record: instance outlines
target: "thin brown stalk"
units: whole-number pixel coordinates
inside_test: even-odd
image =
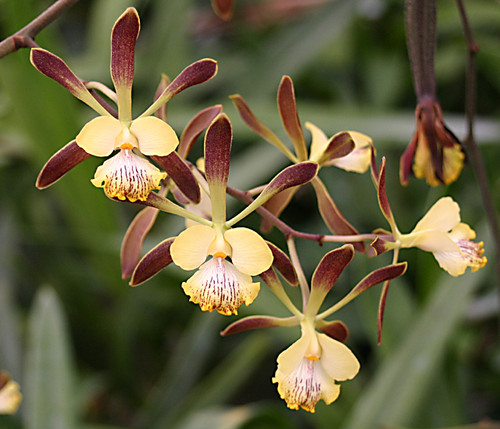
[[[79,0],[58,0],[27,25],[12,35],[0,42],[0,58],[5,56],[22,48],[29,48],[36,47],[35,38],[38,33],[50,24],[68,9],[74,5]]]
[[[491,231],[495,249],[495,260],[497,281],[497,285],[500,295],[500,234],[497,217],[494,207],[483,159],[474,136],[476,105],[476,58],[479,48],[473,37],[464,5],[462,0],[457,0],[457,4],[461,18],[467,43],[468,58],[467,62],[465,107],[467,120],[467,135],[464,141],[480,190],[486,214]]]

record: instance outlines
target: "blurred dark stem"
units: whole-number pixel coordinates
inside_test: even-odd
[[[434,56],[436,41],[436,7],[435,0],[406,0],[405,24],[408,52],[413,76],[416,95],[419,100],[423,97],[435,99],[436,91],[436,87],[434,69]]]
[[[58,0],[27,25],[12,35],[0,42],[0,58],[1,58],[21,48],[28,48],[37,47],[37,46],[34,40],[36,35],[42,30],[50,24],[68,9],[78,2],[78,0]]]
[[[493,238],[495,249],[495,260],[497,284],[500,295],[500,234],[496,214],[493,203],[483,160],[477,144],[474,137],[474,127],[476,107],[476,56],[479,48],[474,40],[465,9],[464,5],[462,0],[457,0],[457,4],[461,18],[467,43],[468,57],[467,65],[465,105],[467,121],[467,135],[464,141],[467,150],[477,179],[491,231]]]

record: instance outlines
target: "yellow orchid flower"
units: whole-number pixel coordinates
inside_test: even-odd
[[[284,170],[275,177],[252,203],[231,219],[226,220],[226,195],[229,172],[229,162],[232,139],[232,128],[228,117],[223,113],[216,117],[207,130],[205,137],[205,148],[204,167],[210,205],[205,205],[211,210],[210,217],[203,213],[203,217],[191,212],[189,206],[181,210],[177,208],[174,212],[198,223],[188,227],[176,237],[165,240],[143,257],[135,269],[130,284],[135,286],[150,278],[171,262],[186,270],[198,270],[193,276],[181,285],[192,302],[199,304],[201,309],[205,311],[215,310],[224,315],[236,314],[241,304],[250,305],[259,293],[260,282],[253,282],[252,277],[269,269],[273,261],[273,254],[268,245],[261,236],[252,230],[242,227],[232,227],[238,222],[281,191],[310,181],[317,173],[317,164],[309,162],[300,163]],[[173,210],[171,201],[161,199],[158,195],[153,194],[147,201],[156,207],[166,211]]]
[[[328,405],[337,399],[340,393],[340,386],[337,382],[353,379],[359,371],[360,365],[356,357],[344,343],[348,339],[349,333],[347,326],[339,320],[324,320],[365,291],[376,285],[403,275],[406,270],[407,263],[394,264],[377,269],[366,276],[343,298],[325,311],[319,312],[326,297],[343,271],[354,257],[353,245],[347,244],[327,253],[318,264],[311,280],[310,294],[305,294],[307,298],[304,311],[299,311],[291,301],[274,269],[278,271],[291,285],[297,285],[299,280],[291,261],[281,250],[271,245],[274,257],[273,267],[259,275],[276,296],[292,313],[292,317],[249,316],[234,322],[221,332],[223,336],[254,329],[273,327],[289,327],[301,325],[301,337],[277,357],[277,369],[272,381],[278,384],[278,392],[289,408],[297,410],[302,408],[310,412],[315,412],[315,406],[321,399]]]
[[[315,407],[319,400],[323,400],[328,405],[337,399],[340,393],[340,385],[335,382],[349,380],[355,377],[359,371],[360,365],[357,359],[348,347],[340,342],[324,334],[317,332],[314,328],[313,323],[306,319],[301,325],[302,337],[280,354],[277,359],[278,365],[276,373],[272,381],[278,384],[278,392],[289,408],[297,410],[301,407],[310,412],[315,412]]]
[[[115,150],[120,151],[96,170],[95,177],[91,181],[94,186],[103,188],[108,197],[132,201],[145,201],[152,190],[159,189],[159,183],[167,176],[142,156],[165,157],[173,152],[179,143],[176,133],[166,122],[152,115],[175,95],[187,87],[201,83],[214,76],[217,68],[215,61],[207,59],[191,64],[164,89],[154,103],[136,119],[132,119],[132,102],[131,98],[134,69],[135,44],[140,30],[140,20],[136,10],[130,6],[118,19],[113,26],[111,37],[111,76],[115,90],[115,94],[106,88],[106,92],[117,104],[117,117],[95,98],[83,83],[59,57],[43,49],[35,48],[31,50],[31,62],[41,72],[61,84],[75,96],[97,112],[100,116],[89,121],[78,134],[75,139],[54,155],[43,168],[37,180],[37,188],[44,188],[51,185],[77,164],[90,156],[107,157]]]
[[[432,252],[441,267],[453,276],[462,275],[469,266],[473,272],[485,266],[487,259],[484,255],[483,242],[476,242],[472,241],[476,236],[475,232],[467,224],[460,222],[460,206],[450,197],[443,197],[435,203],[409,234],[401,234],[399,238],[401,248],[417,247],[423,250]]]
[[[19,384],[12,380],[7,372],[1,370],[0,375],[0,414],[12,414],[16,413],[22,400],[22,395],[19,390]]]

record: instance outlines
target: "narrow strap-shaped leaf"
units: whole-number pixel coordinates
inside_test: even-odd
[[[197,113],[190,121],[184,129],[182,133],[177,151],[182,158],[186,158],[190,151],[194,143],[198,137],[210,124],[214,120],[216,116],[222,112],[222,105],[218,104],[204,109]]]
[[[152,156],[152,159],[160,165],[167,173],[170,178],[175,182],[178,187],[187,198],[196,204],[200,202],[201,197],[199,185],[191,170],[184,159],[179,156],[175,151],[166,156]]]
[[[344,235],[355,235],[359,233],[344,217],[339,210],[331,197],[322,181],[317,177],[311,181],[314,188],[318,203],[318,208],[325,223],[333,234]],[[354,242],[353,245],[357,252],[364,252],[365,247],[363,242]]]
[[[28,429],[49,428],[65,428],[72,429],[77,427],[76,414],[76,404],[73,366],[66,318],[60,300],[52,289],[44,288],[39,290],[35,297],[29,320],[28,341],[26,353],[26,373],[24,377],[25,382],[22,387],[25,399],[23,406],[24,427]]]
[[[95,100],[83,83],[70,69],[62,59],[48,51],[40,48],[32,48],[30,55],[30,59],[35,68],[43,74],[59,83],[72,93],[76,97],[93,109],[101,115],[106,116],[110,115],[104,107]]]
[[[131,276],[140,259],[141,251],[144,240],[154,223],[160,210],[152,207],[146,207],[138,213],[130,224],[123,239],[121,247],[121,264],[122,278],[124,279]]]
[[[289,76],[283,76],[278,91],[278,107],[284,127],[294,146],[299,161],[304,161],[308,159],[303,132],[298,115],[294,91],[293,82]]]
[[[254,329],[283,326],[289,327],[298,325],[299,321],[297,317],[282,318],[269,316],[250,316],[241,319],[227,326],[220,334],[222,336],[230,335]]]
[[[164,268],[173,262],[170,251],[170,247],[175,239],[175,237],[169,238],[163,241],[156,246],[144,256],[136,267],[133,273],[129,284],[132,286],[136,286],[141,284],[148,280],[160,272]]]
[[[214,222],[224,222],[226,219],[226,189],[228,180],[230,163],[230,156],[232,141],[232,127],[228,117],[223,113],[216,117],[207,130],[205,137],[205,171],[207,182],[209,186],[212,204],[213,218]]]
[[[50,186],[57,181],[75,166],[91,156],[77,144],[75,140],[73,140],[57,152],[49,159],[40,172],[36,181],[36,187],[39,189],[43,189]]]
[[[131,103],[131,95],[134,73],[134,61],[135,45],[140,29],[140,20],[137,12],[134,7],[129,7],[125,11],[114,24],[111,34],[111,60],[110,67],[111,75],[117,94],[119,115],[120,119],[128,120],[132,120]]]

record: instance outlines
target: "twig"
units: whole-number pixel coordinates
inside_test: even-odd
[[[467,43],[468,57],[467,66],[465,103],[467,122],[467,135],[464,142],[468,151],[480,190],[489,225],[492,233],[495,250],[495,260],[497,281],[497,285],[500,295],[500,233],[495,210],[493,204],[489,185],[483,160],[474,136],[474,131],[476,107],[476,56],[479,49],[478,45],[475,43],[462,0],[457,0],[457,4],[461,18]]]
[[[21,48],[27,48],[38,47],[34,41],[36,35],[42,30],[50,24],[68,9],[74,5],[79,0],[58,0],[27,25],[12,35],[0,42],[0,58],[1,58]]]

